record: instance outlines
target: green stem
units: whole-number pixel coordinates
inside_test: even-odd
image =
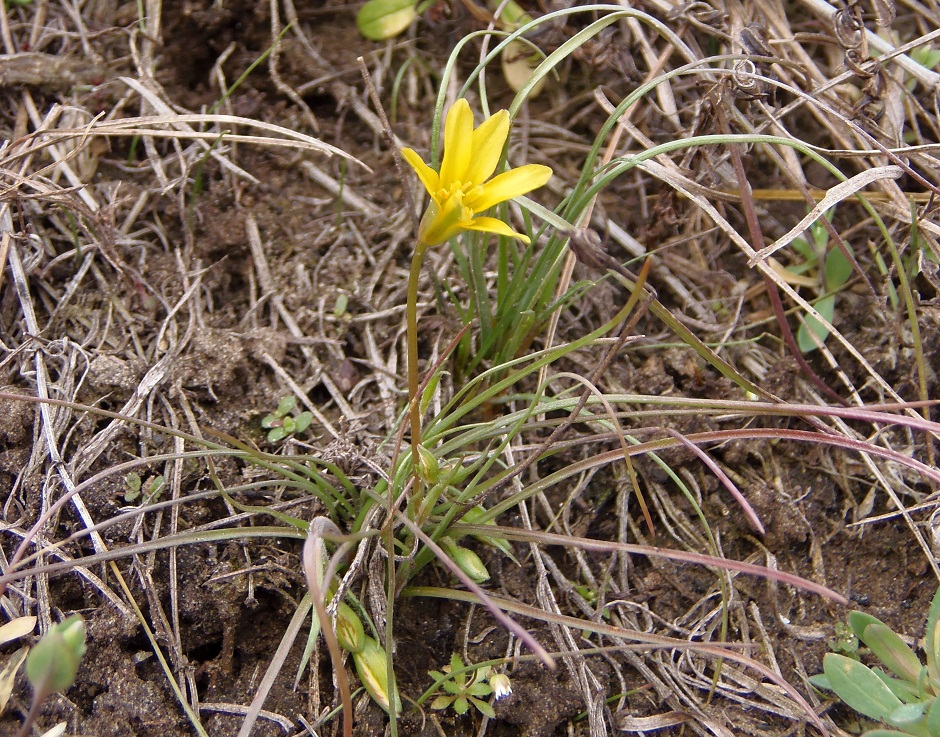
[[[421,419],[419,389],[420,385],[418,366],[417,305],[419,283],[421,268],[427,247],[420,239],[416,244],[412,260],[407,295],[406,317],[407,323],[407,365],[409,389],[409,413],[411,428],[412,464],[416,471],[419,457],[418,452],[421,436]]]

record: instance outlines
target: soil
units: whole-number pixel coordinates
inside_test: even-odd
[[[183,447],[165,427],[217,442],[290,456],[309,452],[339,465],[360,490],[374,487],[390,453],[384,443],[405,404],[403,309],[413,230],[407,196],[382,131],[372,129],[357,58],[363,56],[401,140],[426,152],[438,75],[455,43],[482,24],[458,2],[438,4],[403,38],[387,46],[361,38],[355,23],[356,5],[310,2],[296,7],[297,21],[312,45],[288,31],[272,59],[255,67],[228,96],[219,112],[277,124],[339,147],[370,167],[293,149],[216,141],[213,145],[253,179],[231,171],[188,141],[109,136],[106,146],[77,148],[95,208],[66,180],[31,162],[37,186],[12,188],[21,161],[3,164],[10,225],[26,282],[8,268],[0,285],[0,489],[4,490],[4,569],[25,532],[60,494],[65,476],[80,484],[88,518],[101,523],[131,509],[125,462],[153,458],[136,469],[145,485],[162,474],[170,498],[244,485],[235,504],[214,494],[102,528],[100,545],[115,549],[237,518],[247,528],[281,523],[244,505],[265,505],[307,521],[325,509],[241,457],[166,459]],[[198,695],[200,723],[211,737],[234,736],[306,588],[298,536],[221,541],[141,552],[75,571],[14,583],[3,602],[6,617],[36,612],[42,625],[76,611],[86,619],[88,648],[73,686],[44,703],[34,735],[64,720],[71,735],[170,737],[196,734],[159,664],[163,657],[183,686]],[[555,487],[528,511],[535,526],[596,539],[642,542],[709,552],[692,498],[701,509],[722,556],[789,571],[831,588],[912,640],[920,639],[935,584],[930,551],[919,548],[910,525],[930,538],[931,486],[893,464],[889,483],[912,512],[907,523],[860,455],[838,448],[752,438],[708,447],[765,524],[757,536],[744,513],[695,453],[680,446],[659,454],[692,490],[687,500],[659,465],[644,455],[633,460],[657,533],[653,540],[630,493],[627,477],[611,467]],[[554,672],[524,657],[510,664],[512,695],[497,702],[484,733],[498,737],[600,734],[586,712],[595,707],[611,729],[663,728],[657,733],[784,735],[815,731],[799,709],[751,672],[709,702],[713,659],[647,647],[560,660]],[[605,616],[654,634],[744,643],[810,700],[831,727],[853,728],[854,714],[808,686],[846,609],[820,596],[745,575],[729,576],[728,631],[720,635],[719,574],[690,564],[546,546],[541,554],[572,582],[604,581]],[[696,326],[705,318],[664,287],[666,276],[681,274],[701,304],[737,305],[739,329],[722,356],[737,366],[756,350],[766,365],[760,384],[785,402],[808,403],[815,389],[782,343],[769,301],[756,276],[686,198],[641,173],[627,176],[604,193],[597,209],[658,256],[649,280],[666,306]],[[5,139],[31,131],[27,100],[44,116],[59,101],[74,128],[97,114],[140,115],[140,97],[118,78],[142,79],[137,62],[147,40],[138,32],[135,6],[104,1],[81,8],[83,37],[68,12],[48,5],[45,30],[27,44],[38,10],[16,3],[8,24],[17,48],[69,60],[67,69],[46,59],[26,78],[0,77]],[[162,4],[151,91],[176,111],[205,111],[273,45],[269,4],[170,0]],[[481,607],[433,598],[402,598],[395,615],[396,672],[406,709],[397,731],[404,737],[481,735],[481,714],[409,709],[454,652],[473,663],[526,653]],[[521,119],[547,123],[526,133],[557,176],[540,201],[557,204],[607,115],[587,101],[596,89],[622,100],[647,71],[640,47],[619,27],[564,64],[548,92],[528,105]],[[736,386],[679,343],[648,314],[602,380],[609,391],[713,399],[742,398]],[[888,308],[886,278],[871,292],[856,280],[841,298],[839,329],[905,400],[920,397],[916,350],[903,310]],[[339,703],[323,643],[301,670],[302,644],[292,648],[252,735],[337,734],[341,717],[322,718]],[[422,356],[439,353],[462,326],[441,286],[460,290],[453,260],[438,248],[425,266]],[[513,543],[518,565],[490,547],[468,542],[490,569],[486,590],[534,605],[543,600],[531,546]],[[612,317],[625,298],[623,290],[603,280],[561,316],[558,340],[574,340]],[[915,282],[928,397],[936,397],[940,349],[940,310],[929,278]],[[299,393],[318,411],[310,430],[286,442],[268,442],[262,420],[284,396]],[[835,364],[869,404],[887,400],[847,351],[832,343],[833,364],[814,351],[809,365],[825,384],[846,393]],[[710,415],[642,415],[626,426],[695,433],[716,427]],[[388,718],[365,694],[355,697],[355,735],[386,735]],[[686,12],[673,19],[674,31],[705,45],[729,15],[723,9],[703,23]],[[21,674],[0,723],[0,734],[14,734],[29,708],[30,688]],[[560,613],[582,617],[598,601],[550,576]],[[805,213],[800,202],[760,208],[767,233],[776,238]],[[52,426],[34,401],[44,383],[49,397],[134,416],[142,425],[51,404]],[[728,165],[690,157],[681,164],[705,186],[724,186]],[[86,525],[69,504],[43,529],[44,540],[61,540]],[[657,141],[679,134],[651,103],[633,122]],[[885,442],[926,463],[932,458],[922,436],[888,429]],[[587,375],[602,356],[600,346],[568,357],[560,369]],[[718,105],[716,90],[679,84],[682,106]],[[518,617],[550,651],[565,645],[555,627]],[[359,208],[314,181],[309,164],[365,201]],[[508,105],[513,96],[495,69],[486,79],[493,109]],[[785,187],[759,161],[747,160],[753,188]],[[414,582],[422,586],[460,586],[442,569],[431,565]],[[537,468],[543,476],[583,457],[574,445]],[[41,332],[33,336],[24,320],[22,287],[28,287]],[[415,54],[423,71],[394,90],[395,73]],[[832,35],[826,27],[791,7],[793,28]],[[706,115],[687,115],[685,135],[717,132]],[[810,429],[803,420],[762,417],[752,427]],[[68,560],[94,553],[97,545],[85,537],[62,548]],[[542,39],[550,49],[587,22],[578,20]],[[697,693],[697,712],[669,693],[669,688]],[[573,631],[573,642],[592,648],[600,641]],[[598,430],[586,424],[571,428],[569,440]],[[523,527],[519,512],[499,518],[502,525]],[[578,265],[575,279],[598,279],[599,273]],[[725,213],[743,234],[748,227],[742,214]],[[463,80],[474,64],[467,53],[458,67]],[[629,258],[612,242],[606,247],[619,261]],[[870,222],[856,243],[878,235]],[[140,606],[149,634],[128,604]],[[597,703],[585,703],[584,677]],[[356,593],[370,602],[364,576]],[[836,229],[852,226],[840,210]],[[707,342],[725,340],[695,328]]]

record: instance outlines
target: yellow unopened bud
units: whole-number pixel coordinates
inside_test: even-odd
[[[363,686],[372,698],[377,703],[385,710],[391,714],[388,677],[388,660],[386,652],[373,638],[365,636],[361,650],[353,653],[353,658],[356,669]],[[394,714],[401,713],[402,708],[400,699],[396,689],[393,695],[394,701]]]
[[[363,649],[365,637],[363,626],[359,618],[351,608],[344,603],[340,603],[337,610],[336,629],[337,640],[342,648],[351,653],[357,653]]]

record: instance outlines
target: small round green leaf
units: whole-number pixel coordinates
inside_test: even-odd
[[[404,31],[417,17],[414,0],[369,0],[360,11],[357,17],[357,25],[362,35],[371,40],[384,40],[396,36]]]

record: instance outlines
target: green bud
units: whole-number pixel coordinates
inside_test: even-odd
[[[440,471],[437,459],[432,452],[427,449],[422,445],[418,445],[418,462],[417,471],[421,479],[430,484],[436,484],[440,476]]]
[[[86,649],[85,642],[85,623],[79,615],[73,615],[50,629],[37,645],[30,650],[26,663],[26,670],[29,681],[37,692],[46,694],[67,689],[73,684],[78,670],[80,660]]]
[[[388,660],[386,652],[373,638],[365,636],[361,650],[352,654],[357,673],[364,687],[371,697],[385,710],[390,713],[390,703],[388,677]],[[394,694],[394,714],[400,714],[402,709],[400,698],[396,690]]]
[[[344,603],[340,603],[337,611],[336,630],[337,639],[341,647],[351,653],[357,653],[363,649],[365,636],[363,626],[359,618],[351,608]]]
[[[462,547],[450,540],[449,544],[444,544],[443,546],[453,561],[458,567],[464,573],[473,581],[478,584],[487,581],[491,576],[482,561],[476,553],[469,549]],[[442,540],[449,540],[449,538],[445,538]]]

